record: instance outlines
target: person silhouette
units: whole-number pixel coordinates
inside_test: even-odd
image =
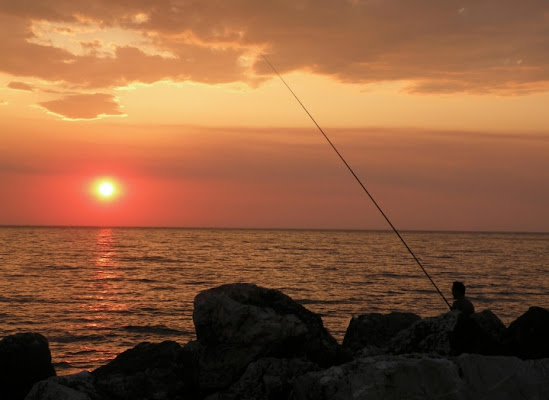
[[[461,311],[464,315],[470,315],[475,312],[473,304],[465,296],[465,285],[461,282],[457,281],[453,283],[452,290],[452,295],[455,300],[452,305],[451,310],[457,310]]]

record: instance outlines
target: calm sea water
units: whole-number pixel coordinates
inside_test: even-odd
[[[27,331],[40,332],[48,338],[57,372],[61,375],[98,367],[125,350],[143,341],[174,340],[184,344],[195,337],[192,316],[194,296],[200,291],[226,283],[251,282],[265,287],[279,289],[322,317],[325,325],[340,342],[352,316],[370,312],[411,311],[426,317],[447,311],[445,303],[394,234],[389,232],[351,231],[173,229],[24,227],[0,227],[0,336]],[[451,301],[450,287],[453,280],[463,280],[468,288],[468,295],[478,310],[489,308],[508,324],[533,305],[549,308],[549,234],[404,232],[403,236],[446,296]]]

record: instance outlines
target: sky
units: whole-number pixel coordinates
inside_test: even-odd
[[[390,229],[387,224],[306,113],[267,62],[273,65],[331,140],[396,227],[401,230],[510,231],[549,232],[549,2],[545,0],[283,0],[266,2],[254,0],[38,0],[22,1],[0,0],[0,225],[66,225],[340,229]],[[101,196],[97,186],[106,179],[113,185],[113,195]]]

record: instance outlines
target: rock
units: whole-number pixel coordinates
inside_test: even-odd
[[[108,398],[98,393],[94,385],[95,379],[89,372],[85,371],[77,374],[50,378],[39,382],[34,385],[25,400],[107,400]]]
[[[324,327],[321,318],[279,291],[259,287],[255,285],[242,283],[225,285],[199,293],[194,300],[193,320],[195,325],[197,340],[206,345],[224,344],[234,346],[260,346],[263,357],[273,355],[290,357],[302,355],[322,366],[327,366],[339,363],[342,350],[336,341]]]
[[[352,318],[343,340],[343,346],[353,351],[357,351],[363,348],[374,346],[380,348],[387,346],[389,342],[397,333],[406,328],[416,321],[422,319],[418,315],[411,313],[393,312],[389,314],[372,313],[363,315],[356,318]]]
[[[397,334],[389,343],[388,347],[389,353],[401,354],[418,352],[436,354],[444,356],[454,356],[464,353],[474,353],[488,355],[501,355],[505,353],[502,337],[505,327],[501,321],[489,309],[468,317],[459,311],[453,311],[434,317],[425,318],[417,321]]]
[[[476,353],[486,355],[507,355],[508,352],[506,346],[506,327],[500,319],[490,310],[483,310],[482,312],[474,313],[469,318],[479,327],[474,329],[477,333],[476,348],[469,348],[469,353]]]
[[[362,358],[343,365],[316,372],[307,373],[295,381],[291,400],[307,400],[328,399],[333,400],[406,399],[460,399],[454,393],[463,391],[463,386],[458,369],[451,360],[440,358],[426,357],[417,355],[395,356],[386,355]]]
[[[193,317],[198,338],[182,347],[175,342],[142,343],[124,352],[106,365],[94,371],[55,378],[47,340],[39,334],[22,334],[10,336],[0,341],[0,400],[23,399],[28,391],[27,400],[153,400],[200,399],[214,400],[259,399],[430,399],[510,399],[519,398],[546,399],[549,392],[549,357],[548,347],[549,327],[549,310],[533,306],[507,329],[489,309],[468,317],[457,310],[423,320],[413,314],[393,313],[388,315],[368,314],[352,320],[344,340],[345,348],[339,345],[323,326],[321,318],[278,291],[247,284],[231,284],[204,291],[196,296]],[[538,360],[522,360],[516,357],[469,354],[464,353],[498,354],[507,342],[521,358],[543,358]],[[349,348],[356,352],[354,361]],[[392,354],[378,354],[385,350]]]
[[[95,385],[97,392],[102,394],[104,398],[136,400],[144,399],[167,400],[188,399],[195,391],[185,366],[186,361],[184,351],[178,343],[171,341],[166,341],[161,343],[142,343],[133,348],[122,353],[108,364],[93,371],[92,374],[95,379]]]
[[[213,392],[226,389],[231,385],[238,380],[248,365],[257,358],[257,351],[250,347],[248,352],[243,348],[225,345],[206,346],[197,341],[190,341],[184,348],[189,360],[191,375],[193,381],[192,386],[202,395],[206,395]]]
[[[122,353],[106,365],[95,370],[91,373],[85,372],[67,376],[50,378],[35,384],[31,391],[25,400],[146,400],[151,399],[160,400],[199,399],[196,388],[192,384],[192,374],[189,370],[190,365],[186,351],[178,343],[171,341],[166,341],[161,343],[142,343],[133,348]]]
[[[226,389],[240,377],[250,363],[263,357],[288,358],[304,358],[323,367],[341,363],[350,359],[350,355],[346,352],[342,348],[323,326],[321,318],[279,291],[259,287],[249,283],[225,285],[201,292],[195,297],[193,317],[197,338],[196,342],[188,345],[188,350],[194,355],[198,371],[198,385],[207,392]]]
[[[549,358],[549,310],[539,307],[530,307],[530,309],[510,324],[507,333],[511,354],[512,354],[524,359],[528,359]]]
[[[36,333],[20,333],[14,335],[8,336],[0,341],[0,399],[5,400],[12,400],[23,399],[31,389],[34,383],[52,376],[56,375],[55,371],[51,363],[51,355],[47,339],[43,335]]]
[[[455,359],[465,385],[467,397],[471,399],[502,400],[529,399],[540,400],[549,398],[549,359],[535,360],[521,360],[515,357],[493,356],[485,356],[473,354],[463,354]]]
[[[263,358],[250,364],[239,380],[226,391],[217,393],[206,398],[206,400],[281,400],[288,399],[292,389],[294,381],[305,373],[320,370],[319,366],[309,361],[298,359],[289,359]]]
[[[397,354],[414,353],[429,353],[447,356],[457,354],[459,351],[455,348],[453,340],[453,332],[457,330],[459,322],[465,317],[458,311],[453,311],[439,316],[426,318],[419,320],[415,322],[407,328],[401,331],[390,341],[389,348],[389,352]]]
[[[464,354],[454,359],[416,355],[389,356],[388,355],[362,358],[340,366],[335,366],[325,370],[308,373],[295,380],[290,400],[299,400],[328,399],[332,400],[417,399],[452,399],[456,400],[477,399],[489,400],[546,399],[549,392],[549,359],[523,361],[515,357],[491,356]]]

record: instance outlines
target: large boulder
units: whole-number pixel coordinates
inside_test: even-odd
[[[371,313],[352,318],[346,332],[343,341],[343,346],[355,352],[366,347],[371,347],[384,348],[397,333],[408,327],[413,323],[421,319],[418,315],[411,313],[392,312],[388,314]]]
[[[197,341],[188,344],[185,349],[194,356],[198,377],[198,386],[207,392],[225,389],[240,377],[250,363],[263,357],[288,358],[304,358],[322,367],[326,367],[348,361],[350,357],[324,327],[321,318],[278,290],[262,288],[252,284],[241,283],[225,285],[201,292],[195,297],[193,317],[196,331]]]
[[[515,355],[521,358],[526,359],[549,358],[549,310],[539,307],[530,307],[530,309],[510,324],[507,331],[507,338],[509,343],[511,354]]]
[[[20,333],[14,335],[8,336],[0,341],[0,399],[5,400],[14,400],[23,399],[31,389],[34,383],[52,376],[56,375],[55,371],[51,363],[51,355],[47,339],[43,335],[36,333]]]

